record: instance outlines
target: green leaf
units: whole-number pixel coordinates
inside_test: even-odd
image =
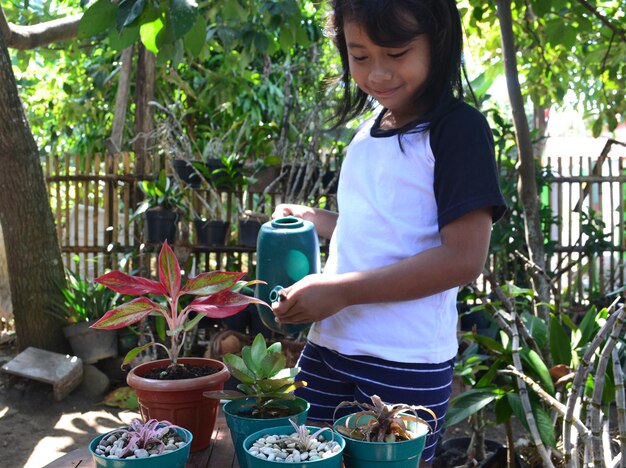
[[[282,343],[279,341],[273,343],[267,348],[267,352],[270,353],[278,353],[282,352]]]
[[[547,446],[554,448],[556,447],[556,437],[552,420],[550,414],[538,405],[531,405],[537,426],[542,442]]]
[[[288,53],[290,49],[294,43],[295,37],[294,30],[287,28],[282,28],[280,32],[278,42],[279,40],[280,47],[283,52]]]
[[[548,328],[546,324],[542,319],[531,314],[527,312],[523,312],[521,316],[522,322],[525,324],[531,335],[536,342],[538,347],[541,349],[543,348],[548,338]]]
[[[556,317],[557,316],[552,315],[550,321],[550,350],[554,364],[561,364],[570,365],[572,357],[571,344],[569,335]]]
[[[552,395],[554,395],[554,388],[551,376],[547,367],[543,361],[540,355],[533,350],[524,347],[520,352],[522,358],[533,372],[537,375],[542,386],[546,391]]]
[[[573,346],[577,347],[579,343],[582,345],[589,343],[598,331],[600,327],[597,321],[597,316],[599,315],[592,307],[585,315],[581,321],[579,326],[580,336],[579,341],[575,342]]]
[[[220,5],[223,17],[226,19],[245,20],[247,17],[247,13],[245,9],[241,6],[238,0],[233,0],[231,1],[224,2]]]
[[[519,421],[520,421],[527,431],[529,430],[528,425],[519,394],[512,392],[508,392],[506,395],[506,399],[513,413]]]
[[[486,349],[498,353],[502,353],[505,351],[502,345],[497,341],[484,335],[476,334],[476,336],[472,335],[476,342],[477,342]]]
[[[199,57],[206,40],[206,34],[207,24],[204,18],[200,15],[198,15],[197,19],[193,26],[184,37],[184,46],[191,56],[195,57]]]
[[[155,327],[157,335],[162,341],[166,339],[167,335],[167,324],[165,319],[162,315],[161,317],[155,317],[154,322]]]
[[[116,29],[112,29],[109,34],[108,38],[110,46],[114,49],[121,51],[125,49],[139,40],[139,26],[125,27],[120,33]]]
[[[550,1],[542,0],[531,0],[531,4],[533,9],[533,11],[538,17],[542,17],[546,15],[550,10],[551,6],[551,2]]]
[[[147,0],[122,0],[116,13],[117,30],[121,32],[126,27],[135,21],[142,13]]]
[[[241,383],[237,385],[237,388],[242,392],[247,395],[251,395],[252,396],[257,395],[258,392],[256,391],[254,387],[248,384],[242,383]]]
[[[122,363],[122,367],[123,366],[130,364],[135,358],[138,355],[143,351],[150,347],[154,345],[156,343],[151,342],[139,347],[136,347],[130,350],[125,357]]]
[[[241,356],[244,362],[244,363],[253,375],[257,375],[259,372],[259,364],[253,359],[251,349],[249,346],[245,346],[241,351]]]
[[[254,34],[254,40],[253,38],[254,47],[257,51],[262,53],[267,51],[269,42],[267,35],[261,32],[257,32],[255,33]]]
[[[169,15],[175,38],[179,39],[183,37],[186,33],[190,31],[196,21],[198,14],[198,4],[193,0],[170,0],[170,10]]]
[[[603,126],[603,120],[601,115],[593,122],[592,129],[592,134],[596,139],[601,134]]]
[[[255,362],[260,363],[266,357],[267,353],[267,348],[264,336],[259,332],[255,337],[251,346],[250,353],[251,351],[251,359]],[[259,363],[259,372],[261,371],[261,367]]]
[[[163,29],[164,23],[160,17],[150,22],[143,23],[140,27],[140,37],[142,42],[146,48],[148,50],[154,54],[158,54],[159,49],[156,43],[156,39],[159,33]]]
[[[286,356],[281,353],[269,353],[261,360],[259,368],[259,375],[263,377],[268,378],[276,376],[278,372],[284,369],[286,365]]]
[[[196,314],[196,315],[193,319],[189,320],[185,323],[183,327],[185,331],[189,331],[193,329],[204,317],[204,315],[202,314]]]
[[[504,423],[510,419],[513,413],[512,409],[507,399],[508,398],[501,398],[496,401],[495,406],[496,423],[500,424]]]
[[[495,386],[490,388],[473,389],[460,394],[451,401],[451,406],[447,412],[444,427],[448,427],[461,422],[467,419],[478,411],[485,407],[497,398],[498,394],[498,390]]]
[[[232,354],[227,354],[223,356],[223,361],[227,366],[230,372],[235,378],[241,382],[250,384],[254,383],[254,376],[250,374],[250,373],[242,358],[236,355]]]
[[[77,35],[79,39],[82,39],[93,36],[108,30],[115,24],[117,6],[109,0],[98,0],[87,9],[83,15],[78,26]]]

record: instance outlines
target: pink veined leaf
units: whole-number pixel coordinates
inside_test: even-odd
[[[224,290],[232,288],[246,273],[242,272],[212,271],[213,272],[202,273],[195,277],[189,279],[180,292],[184,294],[205,295],[214,294]]]
[[[169,246],[166,240],[163,244],[159,256],[158,268],[159,272],[159,276],[161,283],[165,288],[171,297],[174,298],[178,296],[180,290],[181,278],[180,266],[176,257],[173,251]]]
[[[140,295],[149,294],[162,295],[166,294],[166,290],[161,283],[150,279],[139,277],[130,276],[118,270],[104,274],[94,280],[99,283],[116,292],[129,295]]]
[[[206,297],[196,299],[190,303],[187,309],[195,311],[204,315],[210,318],[224,318],[233,315],[242,310],[250,304],[254,303],[269,306],[262,300],[241,294],[228,291],[222,291],[222,292]]]
[[[156,312],[166,315],[165,311],[158,305],[148,298],[142,297],[133,300],[107,312],[107,313],[89,328],[110,329],[108,330],[123,328],[139,321],[151,313]]]

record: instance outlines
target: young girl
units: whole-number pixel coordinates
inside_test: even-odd
[[[339,51],[343,66],[343,99],[337,115],[340,125],[363,113],[375,99],[383,110],[360,127],[348,148],[338,184],[338,213],[298,205],[280,204],[272,216],[294,215],[313,222],[319,235],[332,239],[323,275],[310,275],[285,290],[286,298],[272,305],[277,321],[287,323],[314,322],[300,360],[301,376],[309,384],[297,393],[311,403],[309,416],[311,420],[332,421],[335,405],[344,400],[368,401],[374,393],[388,403],[403,403],[427,406],[437,414],[436,431],[428,437],[421,461],[425,467],[431,461],[447,409],[457,348],[457,287],[472,281],[480,274],[487,258],[492,223],[505,212],[505,203],[499,188],[492,136],[484,116],[463,102],[460,75],[462,36],[460,20],[454,0],[333,0],[329,31]]]

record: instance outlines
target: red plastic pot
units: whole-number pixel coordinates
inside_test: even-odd
[[[147,379],[142,376],[154,368],[165,367],[171,362],[167,359],[153,361],[142,364],[132,369],[127,377],[127,384],[136,391],[142,417],[148,419],[167,420],[174,424],[185,428],[194,434],[191,446],[191,452],[202,450],[208,447],[215,424],[219,403],[217,399],[210,399],[203,396],[203,392],[223,389],[225,381],[230,377],[230,373],[223,363],[216,360],[204,358],[180,358],[179,363],[200,366],[206,366],[218,369],[214,374],[190,379],[168,380]]]

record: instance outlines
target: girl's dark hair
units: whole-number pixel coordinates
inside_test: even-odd
[[[332,11],[326,29],[338,49],[344,71],[339,78],[343,89],[343,95],[335,115],[336,127],[356,117],[372,107],[370,97],[351,82],[346,41],[343,26],[346,21],[355,22],[362,26],[372,42],[383,47],[401,47],[414,39],[421,34],[427,34],[430,42],[430,71],[425,83],[414,97],[416,108],[418,103],[428,109],[427,113],[398,131],[402,133],[424,122],[432,123],[454,103],[463,99],[461,75],[462,35],[461,21],[455,0],[331,0]]]

